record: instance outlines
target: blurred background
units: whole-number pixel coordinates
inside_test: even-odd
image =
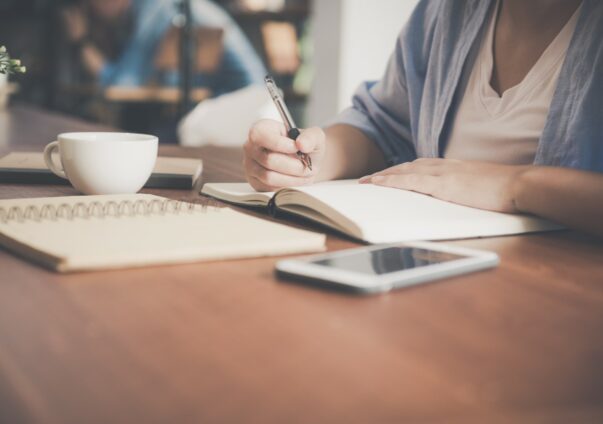
[[[277,116],[262,84],[264,75],[268,72],[275,77],[299,126],[320,125],[350,104],[352,93],[361,81],[381,76],[398,34],[416,4],[416,0],[13,0],[0,0],[0,45],[6,45],[13,57],[18,57],[27,68],[27,74],[11,76],[9,82],[1,82],[0,92],[12,92],[10,101],[29,104],[130,131],[157,134],[163,143],[202,144],[241,144],[244,132],[257,118]]]

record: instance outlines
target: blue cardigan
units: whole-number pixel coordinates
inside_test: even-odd
[[[448,139],[454,115],[476,58],[479,45],[496,2],[495,0],[421,0],[399,37],[384,76],[380,81],[363,83],[355,94],[352,107],[342,112],[331,124],[344,123],[360,129],[379,146],[390,166],[421,157],[441,157]],[[533,164],[540,165],[561,166],[603,172],[603,2],[599,0],[583,0],[581,13],[561,71]]]

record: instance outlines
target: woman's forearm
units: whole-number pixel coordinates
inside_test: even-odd
[[[379,170],[385,168],[386,163],[381,152],[374,142],[367,137],[363,132],[351,126],[343,124],[339,124],[330,127],[325,130],[326,138],[326,150],[319,174],[317,179],[321,181],[337,179],[357,178]]]
[[[603,236],[603,174],[556,167],[544,167],[537,166],[529,168],[517,176],[513,189],[515,205],[518,211],[535,214],[555,221],[572,228]]]

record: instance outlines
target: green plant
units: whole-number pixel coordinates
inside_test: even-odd
[[[21,65],[21,61],[18,59],[11,59],[9,55],[5,46],[0,46],[0,74],[4,74],[25,73],[26,71],[26,67]]]

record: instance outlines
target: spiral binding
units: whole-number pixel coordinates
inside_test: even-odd
[[[197,198],[195,199],[186,199],[176,200],[170,199],[134,200],[112,201],[104,202],[94,201],[89,203],[79,202],[72,205],[65,203],[57,205],[47,204],[40,207],[34,205],[30,205],[24,208],[13,206],[9,208],[0,207],[0,223],[7,223],[13,221],[22,222],[30,220],[37,221],[67,219],[65,220],[113,217],[117,218],[126,217],[158,215],[205,212],[209,206],[219,211],[219,208],[215,208],[218,204],[213,205],[211,199]]]

